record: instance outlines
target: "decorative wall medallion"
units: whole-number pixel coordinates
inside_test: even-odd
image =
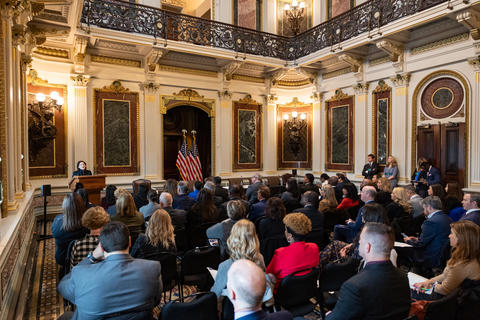
[[[421,97],[421,107],[427,116],[436,119],[446,118],[456,114],[462,106],[464,102],[464,92],[463,88],[459,82],[452,78],[443,77],[432,81],[424,90]]]

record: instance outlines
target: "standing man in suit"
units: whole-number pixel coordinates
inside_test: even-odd
[[[213,181],[215,185],[215,196],[221,197],[224,203],[225,202],[229,200],[229,197],[228,190],[222,187],[221,184],[222,180],[221,177],[217,176],[213,178]]]
[[[99,237],[99,244],[93,253],[92,252],[68,274],[61,281],[58,286],[58,290],[64,298],[76,305],[75,313],[68,312],[59,319],[94,319],[114,317],[115,315],[134,316],[145,319],[152,319],[152,310],[160,301],[162,290],[161,267],[159,262],[132,258],[128,251],[131,244],[130,236],[127,226],[120,222],[111,222],[103,227]]]
[[[436,168],[429,162],[429,167],[427,173],[427,180],[428,186],[430,186],[434,184],[441,184],[441,178],[440,171]]]
[[[357,274],[344,283],[340,290],[338,302],[332,312],[327,314],[326,320],[372,319],[401,320],[408,316],[410,308],[410,291],[408,279],[406,274],[393,266],[390,260],[390,254],[394,244],[394,233],[391,227],[381,223],[366,223],[360,235],[359,248],[359,254],[365,259],[365,267]]]
[[[292,315],[286,311],[282,311],[268,314],[262,310],[262,301],[266,288],[266,279],[264,271],[250,260],[242,259],[235,261],[231,266],[228,272],[227,289],[229,297],[234,307],[235,315],[235,320],[288,320],[293,319]]]
[[[375,160],[375,155],[373,154],[369,154],[367,160],[368,158],[368,163],[364,165],[364,167],[362,171],[362,175],[367,179],[372,179],[374,175],[378,173],[378,164]]]
[[[467,193],[464,195],[463,202],[462,200],[463,207],[466,211],[459,220],[469,220],[475,223],[480,226],[480,194]]]
[[[246,195],[247,199],[250,204],[256,203],[258,201],[257,197],[257,193],[259,188],[264,185],[262,182],[261,175],[259,174],[255,174],[251,179],[252,184],[247,188]]]
[[[405,237],[404,241],[416,248],[416,262],[421,263],[424,268],[435,268],[440,267],[441,261],[442,251],[449,242],[450,226],[452,220],[442,210],[442,203],[439,197],[435,196],[430,196],[422,200],[422,204],[426,218],[425,222],[422,224],[420,238],[412,237]]]

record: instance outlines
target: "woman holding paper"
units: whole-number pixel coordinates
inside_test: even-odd
[[[428,290],[433,288],[433,295],[421,295],[420,299],[431,300],[438,299],[448,294],[461,285],[465,279],[476,280],[480,280],[480,227],[471,221],[459,221],[451,224],[451,232],[449,236],[452,253],[451,257],[448,261],[443,273],[438,276],[423,282],[415,283],[413,286],[418,294],[424,293]]]

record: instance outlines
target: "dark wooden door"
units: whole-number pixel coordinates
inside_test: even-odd
[[[418,157],[424,157],[430,160],[434,166],[440,170],[443,185],[449,182],[457,182],[460,187],[465,187],[465,123],[459,123],[457,124],[446,124],[432,125],[427,128],[418,128],[417,145],[417,153]]]
[[[187,137],[188,147],[191,148],[192,139],[191,130],[197,131],[197,140],[196,140],[202,166],[202,173],[204,178],[211,175],[211,120],[205,112],[197,108],[189,106],[180,106],[170,109],[164,116],[164,179],[172,178],[177,180],[181,179],[176,163],[177,156],[182,142],[182,128],[188,131]]]

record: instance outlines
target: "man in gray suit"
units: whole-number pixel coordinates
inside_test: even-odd
[[[414,218],[419,217],[423,215],[424,211],[422,204],[422,197],[417,194],[415,188],[412,186],[407,186],[406,189],[407,195],[409,198],[409,202],[413,209],[413,216]]]
[[[67,312],[59,319],[94,319],[114,317],[118,319],[152,319],[152,310],[160,301],[162,290],[161,267],[159,262],[132,258],[128,252],[131,242],[128,228],[122,222],[111,222],[103,227],[99,237],[100,243],[93,253],[91,253],[68,274],[63,278],[58,286],[58,290],[64,298],[76,305],[75,313]]]

